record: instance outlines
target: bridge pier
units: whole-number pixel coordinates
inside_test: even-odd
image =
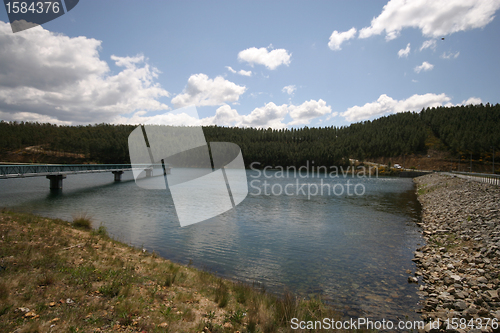
[[[46,178],[50,180],[50,189],[53,190],[57,190],[62,189],[63,179],[67,178],[66,177],[65,175],[47,175]]]
[[[121,175],[125,172],[123,171],[115,171],[111,172],[114,174],[114,181],[116,182],[121,181]]]
[[[153,176],[153,168],[150,168],[146,169],[146,177],[148,178]]]

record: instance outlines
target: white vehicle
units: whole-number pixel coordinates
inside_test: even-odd
[[[394,164],[394,168],[398,169],[402,169],[402,166],[398,164]]]

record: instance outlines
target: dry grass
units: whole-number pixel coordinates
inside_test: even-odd
[[[81,213],[73,217],[73,220],[72,225],[76,228],[91,230],[92,228],[92,219],[90,215],[86,213]]]
[[[264,293],[246,285],[221,279],[209,273],[173,263],[158,256],[117,242],[109,238],[104,227],[90,231],[65,221],[9,212],[1,212],[0,220],[0,332],[233,332],[290,332],[290,319],[294,317],[309,320],[341,317],[318,300],[300,301],[290,294],[280,298]]]

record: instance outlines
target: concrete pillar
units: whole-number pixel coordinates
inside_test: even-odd
[[[115,171],[111,172],[114,174],[114,181],[116,182],[121,181],[121,175],[125,172],[123,171]]]
[[[45,177],[50,180],[50,189],[53,190],[57,190],[62,189],[63,179],[67,178],[66,177],[65,175],[49,175]]]
[[[146,177],[152,177],[153,175],[153,168],[150,168],[146,169]]]

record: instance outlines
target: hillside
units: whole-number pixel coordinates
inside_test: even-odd
[[[398,163],[408,167],[438,169],[457,169],[459,159],[463,170],[469,170],[465,166],[472,158],[474,171],[491,171],[492,152],[494,147],[498,161],[500,146],[500,105],[480,105],[428,108],[419,112],[404,112],[340,127],[274,129],[234,128],[211,126],[203,128],[207,141],[234,142],[240,146],[247,166],[256,161],[262,166],[304,166],[309,160],[317,165],[347,165],[350,159],[389,163]],[[52,163],[56,160],[67,163],[129,163],[127,137],[136,126],[100,124],[84,126],[59,126],[50,124],[5,122],[0,122],[0,160],[12,162],[37,162]],[[25,147],[35,147],[29,151]]]

